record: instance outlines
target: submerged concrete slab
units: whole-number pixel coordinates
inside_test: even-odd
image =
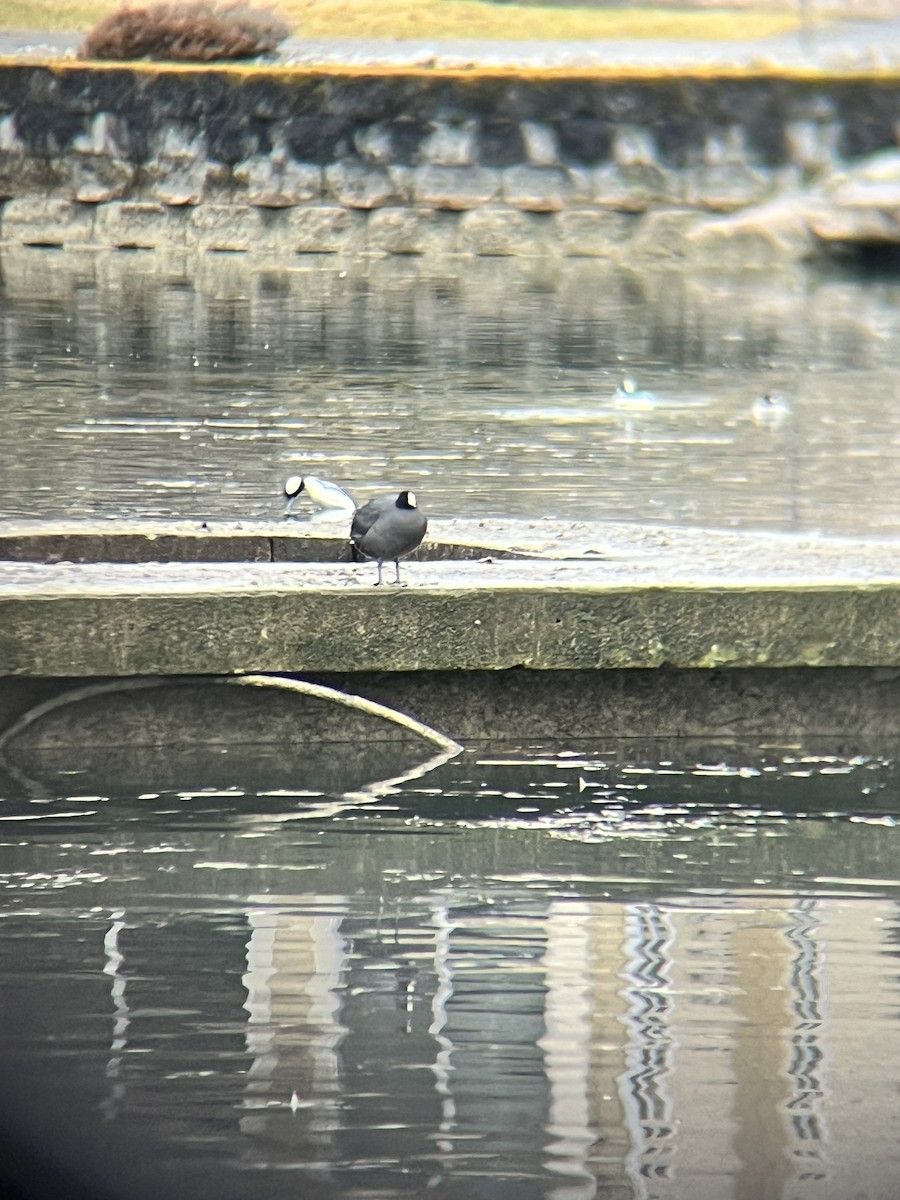
[[[722,670],[626,669],[538,672],[521,668],[504,671],[406,672],[315,674],[311,681],[375,701],[425,723],[464,744],[492,739],[551,740],[556,744],[619,737],[634,739],[700,738],[712,745],[755,739],[783,747],[820,735],[848,757],[882,746],[887,757],[895,757],[900,724],[900,668],[732,669]],[[343,705],[303,700],[274,690],[215,687],[209,677],[161,682],[159,688],[109,694],[85,701],[83,680],[17,677],[0,679],[0,774],[5,756],[14,751],[23,770],[33,777],[36,769],[24,760],[36,752],[66,754],[79,747],[100,768],[93,747],[123,747],[117,761],[134,771],[137,747],[165,747],[165,759],[180,751],[181,767],[194,754],[199,760],[186,774],[201,777],[224,745],[250,744],[278,748],[279,771],[295,772],[300,757],[307,766],[311,748],[324,741],[367,750],[376,742],[409,745],[409,735],[391,720],[361,720]],[[15,726],[54,704],[50,717],[32,721],[15,737]],[[162,769],[148,752],[146,782]],[[370,756],[365,764],[374,779],[382,769]],[[141,680],[96,680],[99,689],[109,683]]]
[[[404,565],[408,588],[374,587],[375,566],[337,561],[284,562],[277,556],[292,539],[325,558],[345,554],[342,529],[310,525],[304,538],[292,523],[241,526],[233,544],[269,542],[272,561],[154,562],[8,562],[0,565],[0,675],[33,677],[192,674],[499,670],[518,666],[539,670],[682,667],[900,666],[900,559],[897,541],[818,538],[586,523],[435,521],[426,555],[459,546],[480,557],[417,561]],[[7,541],[28,531],[0,530]]]

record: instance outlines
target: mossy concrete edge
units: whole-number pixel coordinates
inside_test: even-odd
[[[41,537],[29,523],[0,523],[2,553],[24,546],[32,560],[0,562],[0,675],[36,678],[250,673],[498,671],[520,666],[536,671],[661,668],[900,666],[900,558],[896,541],[538,520],[434,521],[420,560],[403,564],[407,588],[375,587],[374,564],[347,562],[345,519],[322,526],[307,522],[243,523],[224,526],[107,525],[97,546],[113,558],[117,538],[138,547],[137,561],[32,561],[42,548],[59,555],[61,531],[43,523]],[[147,547],[179,548],[194,558],[205,537],[216,561],[146,562]]]

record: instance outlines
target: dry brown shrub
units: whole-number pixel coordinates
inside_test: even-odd
[[[290,28],[281,16],[269,9],[239,2],[222,5],[204,0],[182,0],[177,2],[123,8],[105,17],[86,36],[78,51],[80,58],[125,60],[142,59],[205,62],[216,60],[248,58],[271,52],[290,32]]]

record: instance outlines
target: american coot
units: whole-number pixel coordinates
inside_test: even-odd
[[[396,573],[395,583],[401,585],[399,559],[411,553],[422,541],[427,529],[427,520],[417,507],[415,495],[410,491],[404,491],[397,495],[391,494],[373,499],[355,511],[350,532],[350,539],[354,548],[366,558],[376,560],[378,569],[377,584],[381,584],[383,561],[394,560]]]
[[[292,475],[285,483],[284,490],[286,498],[285,515],[291,515],[293,503],[303,491],[315,505],[322,509],[354,512],[356,505],[352,498],[335,483],[312,476],[301,477]]]

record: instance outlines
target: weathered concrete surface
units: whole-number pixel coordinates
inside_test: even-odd
[[[0,566],[0,674],[11,676],[97,676],[174,674],[492,670],[523,666],[536,670],[585,670],[601,668],[900,665],[900,565],[896,542],[757,535],[622,525],[460,521],[434,524],[433,539],[487,547],[489,561],[421,561],[406,564],[407,589],[375,588],[372,564],[313,562],[6,564]],[[490,547],[528,554],[528,560],[491,557]],[[275,544],[283,524],[261,528]]]

